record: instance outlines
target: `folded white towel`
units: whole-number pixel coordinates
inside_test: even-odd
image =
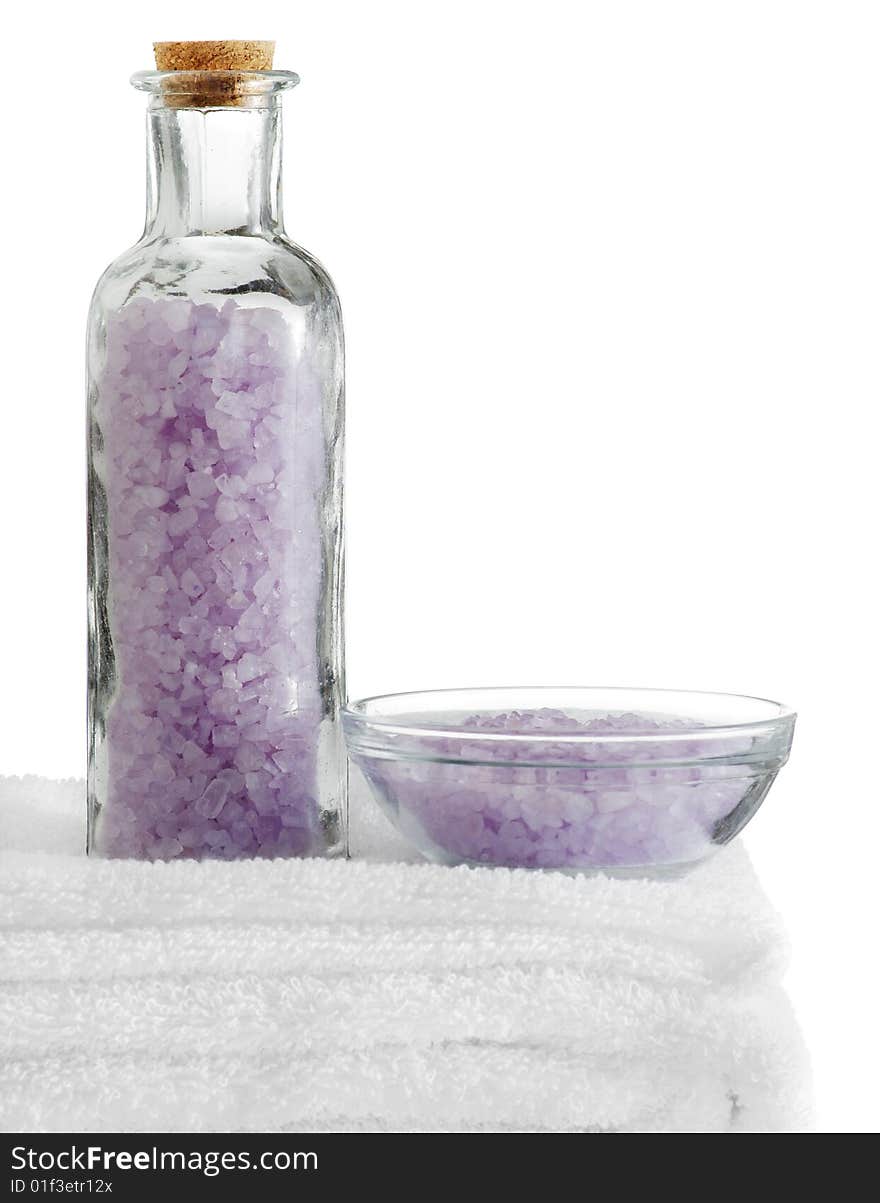
[[[403,1130],[800,1131],[809,1123],[805,1062],[800,1036],[780,983],[786,959],[780,926],[741,847],[732,847],[679,882],[654,882],[414,864],[381,818],[354,802],[353,860],[151,864],[86,860],[82,853],[83,784],[0,778],[0,1128],[36,1131]]]

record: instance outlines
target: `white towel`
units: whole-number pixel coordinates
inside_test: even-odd
[[[806,1058],[781,982],[785,959],[783,934],[740,845],[676,882],[655,882],[491,869],[449,869],[415,862],[382,818],[354,799],[353,860],[151,864],[86,860],[82,852],[83,785],[0,778],[0,1129],[32,1131],[803,1131],[809,1124]]]

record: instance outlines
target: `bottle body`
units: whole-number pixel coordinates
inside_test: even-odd
[[[338,300],[326,272],[270,222],[248,230],[237,215],[193,227],[192,211],[210,211],[193,180],[179,186],[188,166],[181,126],[203,127],[199,114],[170,113],[159,118],[172,133],[171,169],[190,213],[185,222],[149,226],[142,241],[107,270],[95,291],[89,323],[88,468],[89,535],[89,849],[100,854],[154,859],[331,854],[345,849],[345,764],[338,721],[342,692],[342,523],[343,347]],[[231,205],[228,179],[219,206]]]

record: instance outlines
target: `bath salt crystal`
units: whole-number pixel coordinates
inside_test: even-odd
[[[198,521],[198,512],[193,508],[181,508],[176,512],[171,514],[168,519],[167,526],[167,533],[171,536],[179,535],[190,529],[196,525]]]
[[[186,487],[191,496],[204,500],[214,495],[217,490],[217,484],[209,471],[203,470],[188,473],[186,479]]]
[[[180,580],[180,586],[183,592],[187,594],[190,598],[196,598],[202,595],[205,590],[195,573],[191,568],[187,568],[181,575]]]
[[[236,475],[229,476],[224,473],[217,476],[216,481],[216,488],[228,498],[236,499],[242,495],[245,491],[245,484],[241,477]]]
[[[237,672],[237,678],[240,683],[245,684],[264,674],[264,668],[261,661],[251,652],[245,652],[238,661]]]
[[[283,313],[267,306],[196,304],[188,300],[136,299],[108,319],[106,365],[98,387],[96,411],[104,436],[104,474],[108,499],[109,621],[117,682],[106,713],[104,749],[105,795],[96,830],[95,849],[107,855],[159,859],[295,855],[321,850],[322,833],[317,804],[317,744],[321,716],[317,630],[322,568],[320,501],[324,454],[318,373],[297,359]],[[291,689],[310,701],[290,707]],[[287,416],[266,418],[271,404]]]
[[[226,495],[220,497],[215,506],[214,513],[218,523],[229,523],[234,522],[239,515],[239,511],[234,501]]]
[[[601,867],[679,866],[702,859],[710,850],[719,827],[745,799],[752,782],[741,766],[724,766],[723,757],[740,755],[751,747],[748,734],[717,740],[711,763],[687,764],[688,758],[705,757],[705,749],[683,737],[671,744],[662,737],[700,728],[697,722],[631,713],[599,715],[586,719],[547,708],[540,710],[471,715],[460,722],[467,740],[451,735],[431,738],[425,757],[379,758],[353,752],[380,797],[392,798],[412,841],[439,860],[520,867],[571,869]],[[281,751],[272,758],[283,770],[295,770],[296,756]],[[551,742],[552,733],[591,735],[591,741]],[[517,734],[515,742],[472,739],[482,731],[488,735]],[[620,740],[625,734],[639,735],[639,741]],[[657,741],[641,738],[656,732]]]
[[[251,485],[262,484],[269,484],[274,480],[275,476],[274,472],[271,466],[265,463],[262,463],[254,465],[248,469],[246,476],[246,482]]]
[[[193,810],[207,819],[213,819],[217,817],[226,802],[229,792],[229,787],[227,783],[219,779],[215,779],[208,784],[200,798],[194,803]]]
[[[146,507],[151,508],[157,508],[165,505],[169,499],[169,494],[165,489],[154,485],[140,485],[134,490],[136,498]]]

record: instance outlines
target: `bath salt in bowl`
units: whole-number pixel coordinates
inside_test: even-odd
[[[397,828],[430,860],[441,863],[665,875],[684,871],[733,838],[758,809],[790,751],[796,714],[777,702],[726,694],[614,688],[503,688],[437,691],[376,697],[350,704],[343,715],[350,756],[363,771],[380,805]]]

